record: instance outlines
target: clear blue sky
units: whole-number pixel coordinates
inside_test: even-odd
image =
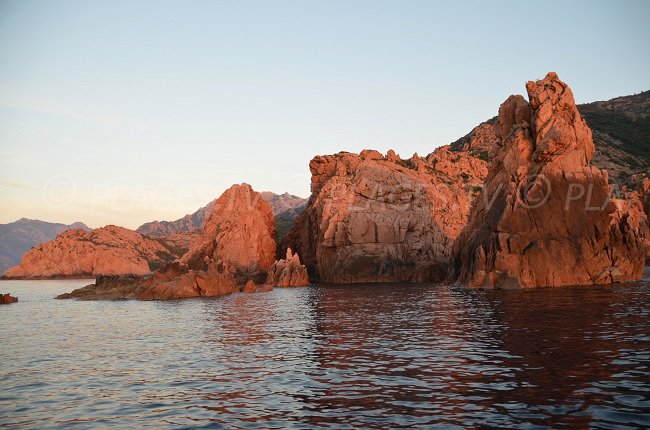
[[[578,102],[595,101],[650,89],[650,1],[439,2],[429,1],[12,1],[0,0],[0,224],[23,216],[65,223],[80,220],[94,227],[110,223],[133,227],[152,219],[176,219],[215,198],[232,183],[249,182],[255,189],[309,196],[309,161],[314,155],[373,148],[384,152],[391,147],[403,156],[426,153],[465,134],[481,121],[496,114],[499,104],[512,93],[523,93],[525,82],[555,70],[572,87]]]

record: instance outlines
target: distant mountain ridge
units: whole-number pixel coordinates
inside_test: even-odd
[[[5,224],[0,224],[0,275],[9,268],[19,263],[22,256],[33,247],[42,243],[55,239],[57,235],[65,231],[73,229],[81,229],[85,231],[91,231],[84,223],[78,222],[69,225],[25,218],[22,218],[17,221]]]
[[[137,228],[136,231],[141,234],[152,237],[162,237],[176,233],[182,233],[194,231],[202,229],[207,218],[212,213],[216,199],[192,213],[174,221],[155,221],[146,223]],[[268,202],[271,206],[273,214],[276,218],[283,214],[282,219],[284,224],[291,223],[299,213],[297,209],[305,206],[307,199],[286,193],[282,194],[277,194],[267,191],[260,193],[262,198]]]

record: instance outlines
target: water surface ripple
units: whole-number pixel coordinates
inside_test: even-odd
[[[621,428],[650,428],[650,286],[647,282],[609,287],[570,288],[499,292],[472,291],[453,287],[422,285],[326,286],[277,290],[263,294],[237,294],[221,298],[158,302],[119,301],[89,302],[52,300],[55,295],[89,283],[85,281],[1,281],[0,292],[11,291],[21,302],[0,308],[0,426],[17,428],[145,428],[388,428]]]

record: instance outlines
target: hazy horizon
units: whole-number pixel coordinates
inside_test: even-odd
[[[26,218],[69,224],[78,220],[92,227],[114,224],[134,228],[148,221],[178,219],[216,198],[233,183],[249,182],[256,190],[309,197],[309,162],[314,155],[366,149],[394,150],[403,157],[430,152],[467,134],[473,127],[496,114],[499,106],[510,94],[525,94],[525,83],[554,70],[572,88],[578,104],[648,91],[650,58],[648,54],[650,3],[644,1],[547,3],[502,2],[497,4],[369,1],[319,3],[311,2],[92,2],[73,1],[49,2],[0,0],[0,224]]]

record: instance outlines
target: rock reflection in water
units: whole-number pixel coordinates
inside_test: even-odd
[[[650,426],[650,369],[650,306],[647,284],[526,291],[477,291],[443,286],[411,285],[328,286],[277,290],[263,294],[237,294],[215,299],[195,299],[173,302],[84,302],[51,300],[60,291],[69,290],[68,281],[13,281],[11,290],[20,294],[21,303],[2,308],[3,333],[0,357],[0,426],[39,428],[65,425],[137,427],[198,427],[259,428],[462,427],[641,428]]]

